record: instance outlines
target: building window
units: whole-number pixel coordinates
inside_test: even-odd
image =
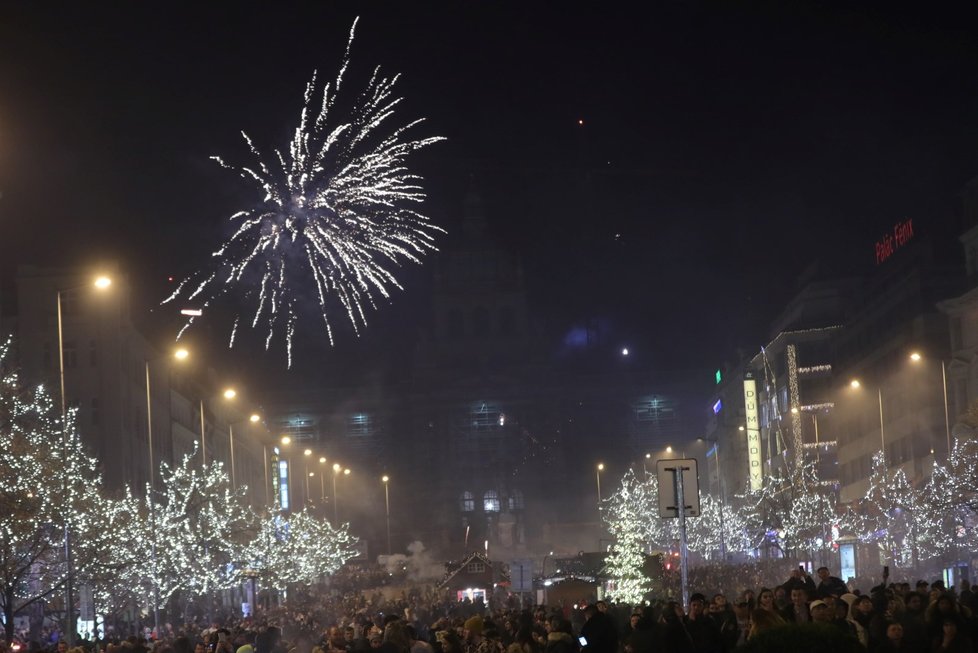
[[[92,398],[90,403],[91,409],[91,413],[90,420],[92,426],[98,426],[100,417],[99,414],[99,403],[97,398]]]
[[[77,352],[75,342],[63,342],[63,347],[64,367],[67,369],[72,369],[77,367]]]
[[[513,490],[510,495],[508,502],[510,511],[522,510],[524,507],[524,502],[523,493],[519,490]]]
[[[462,512],[470,512],[474,511],[474,497],[473,493],[468,491],[464,491],[460,498],[460,507]]]
[[[347,435],[353,437],[363,437],[373,435],[372,421],[368,413],[357,413],[350,416],[347,426]]]
[[[490,490],[485,492],[484,497],[484,512],[500,512],[500,502],[498,494],[495,490]]]
[[[97,365],[97,345],[96,340],[92,339],[90,342],[90,348],[89,352],[90,364],[93,367]]]
[[[52,363],[52,359],[51,344],[48,342],[43,342],[43,365],[44,369],[50,369],[53,367]]]
[[[467,566],[467,572],[472,573],[482,573],[486,571],[485,563],[481,562],[470,562]]]
[[[502,416],[500,407],[489,402],[476,402],[470,406],[470,414],[472,426],[478,428],[485,428],[503,425],[505,420]]]

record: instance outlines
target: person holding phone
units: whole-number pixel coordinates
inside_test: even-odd
[[[818,592],[814,581],[803,566],[799,565],[796,569],[792,571],[791,577],[783,584],[784,590],[789,598],[792,589],[804,589],[809,596],[813,596]]]

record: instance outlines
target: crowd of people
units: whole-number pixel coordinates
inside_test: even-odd
[[[264,610],[259,618],[219,617],[201,625],[193,621],[178,629],[168,626],[158,633],[148,631],[123,638],[109,628],[105,637],[69,648],[64,642],[0,645],[0,653],[280,653],[724,653],[736,651],[791,651],[818,650],[922,653],[977,653],[978,587],[945,588],[941,582],[891,583],[888,578],[865,593],[849,586],[823,566],[813,578],[800,567],[777,586],[742,590],[735,595],[692,593],[685,609],[680,601],[658,600],[635,606],[593,600],[571,605],[527,607],[513,594],[506,601],[495,596],[487,606],[481,600],[457,602],[431,589],[403,593],[393,600],[381,594],[308,592],[290,596],[287,606]],[[805,650],[804,643],[829,642]]]

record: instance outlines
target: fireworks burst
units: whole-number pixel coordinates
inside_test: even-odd
[[[341,307],[357,335],[366,324],[367,307],[376,308],[377,297],[389,298],[392,288],[402,289],[392,270],[405,261],[420,263],[422,255],[435,250],[434,235],[441,230],[417,209],[425,198],[420,177],[410,172],[405,164],[410,153],[443,139],[439,137],[413,139],[405,136],[421,119],[390,130],[387,126],[401,100],[392,93],[399,76],[384,78],[377,67],[345,121],[335,122],[336,100],[344,81],[357,22],[353,22],[341,67],[333,84],[324,86],[320,104],[315,72],[306,87],[300,119],[286,153],[275,149],[274,156],[265,158],[248,135],[241,132],[257,162],[250,167],[236,167],[212,156],[222,166],[235,171],[262,191],[263,199],[256,208],[239,211],[230,217],[237,230],[213,255],[212,265],[182,281],[165,303],[181,298],[208,307],[222,296],[236,291],[255,311],[249,318],[252,328],[264,330],[266,350],[277,335],[284,337],[289,368],[299,307],[309,301],[304,295],[314,295],[331,345],[335,344],[331,313]],[[233,346],[242,315],[236,315],[228,346]],[[178,334],[178,340],[197,318],[191,316]]]

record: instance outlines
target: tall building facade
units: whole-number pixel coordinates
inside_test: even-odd
[[[153,345],[135,326],[130,309],[130,284],[124,272],[112,265],[93,271],[22,266],[15,277],[16,311],[4,320],[3,331],[13,335],[19,364],[25,379],[32,383],[43,383],[57,396],[60,392],[62,359],[66,405],[76,410],[78,434],[101,465],[106,487],[115,492],[128,485],[136,495],[142,495],[152,477],[158,484],[160,465],[171,465],[205,446],[208,461],[220,460],[230,473],[233,459],[236,478],[265,479],[264,444],[267,434],[261,423],[251,423],[241,405],[225,399],[216,380],[217,373],[197,363],[182,368],[168,352]],[[256,507],[266,505],[264,482],[248,484],[248,498]],[[111,278],[111,285],[101,290],[92,285],[96,272]]]
[[[573,555],[609,545],[599,517],[599,499],[609,495],[628,466],[691,436],[683,396],[672,379],[633,366],[622,352],[587,334],[588,325],[546,325],[534,313],[530,290],[520,262],[493,242],[478,194],[467,195],[460,224],[434,264],[429,321],[417,339],[408,373],[398,382],[380,382],[371,387],[319,387],[282,397],[276,404],[278,429],[308,439],[325,458],[348,461],[353,472],[336,486],[339,509],[371,543],[371,553],[384,552],[385,499],[389,498],[394,551],[417,539],[448,558],[487,548],[492,558],[532,557],[540,561],[548,553]],[[324,479],[327,496],[333,479],[328,472]],[[386,498],[380,476],[389,477]]]

